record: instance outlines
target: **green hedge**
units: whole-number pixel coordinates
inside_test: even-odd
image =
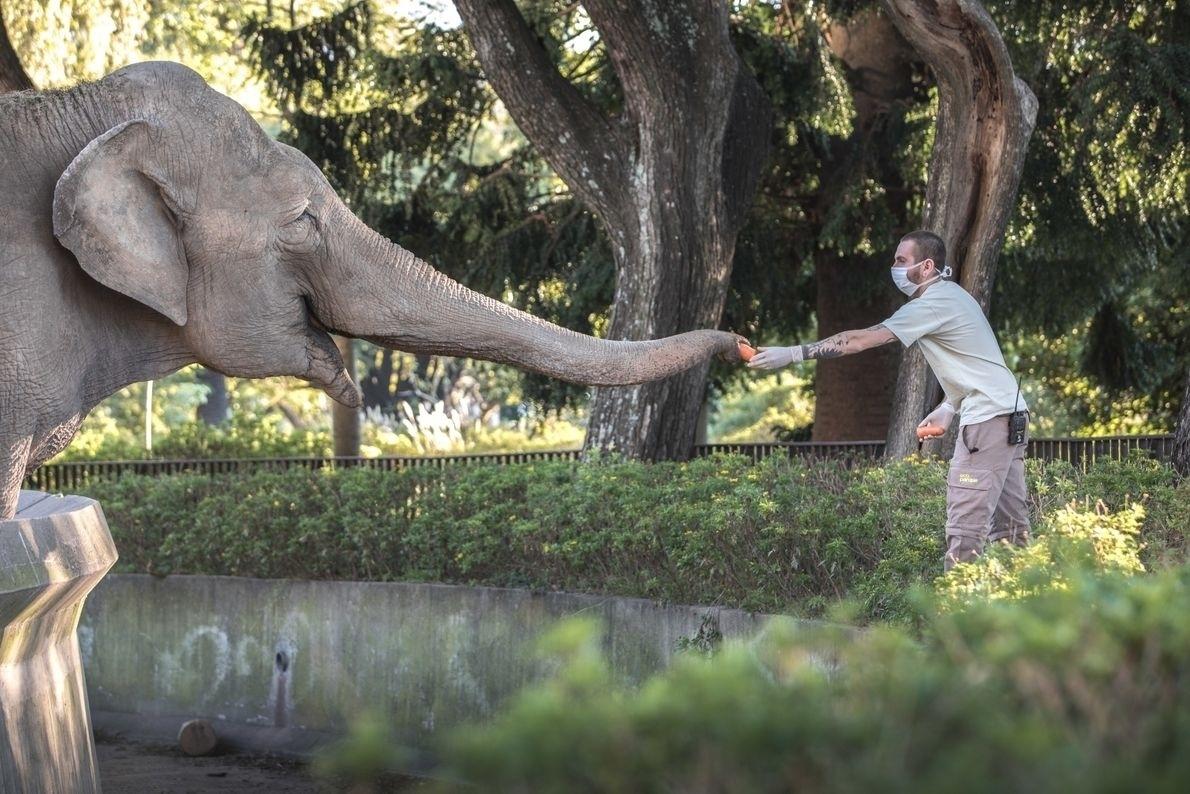
[[[913,460],[851,471],[839,463],[771,459],[758,465],[727,455],[684,463],[540,463],[384,472],[360,469],[225,476],[130,477],[92,485],[87,492],[101,500],[121,554],[119,571],[323,579],[431,581],[631,595],[677,602],[730,605],[753,610],[817,615],[841,597],[856,600],[862,620],[906,619],[908,587],[939,574],[945,506],[945,464]],[[1183,559],[1190,514],[1190,483],[1177,484],[1169,468],[1136,458],[1126,463],[1105,463],[1082,475],[1063,463],[1030,462],[1029,477],[1035,512],[1042,522],[1073,499],[1117,509],[1134,500],[1144,504],[1144,562],[1158,566]]]
[[[1183,565],[1143,576],[1139,542],[1145,509],[1135,502],[1114,511],[1100,502],[1092,507],[1071,504],[1043,517],[1034,542],[1024,549],[1002,544],[929,585],[916,585],[909,600],[919,622],[913,631],[887,625],[859,633],[833,624],[795,624],[776,618],[756,640],[722,642],[712,631],[679,643],[677,662],[635,688],[615,679],[605,658],[602,627],[588,619],[564,622],[539,639],[538,651],[551,660],[552,677],[528,686],[487,722],[450,730],[437,749],[446,769],[437,791],[672,793],[680,792],[1025,791],[1183,791],[1190,772],[1190,692],[1184,684],[1190,671],[1190,569]],[[374,784],[387,765],[402,761],[382,714],[362,718],[345,740],[326,751],[318,768],[341,784]]]
[[[813,632],[778,623],[751,645],[730,644],[709,661],[691,653],[635,690],[612,681],[599,650],[599,632],[589,624],[564,624],[547,637],[542,650],[562,662],[555,678],[522,691],[492,722],[456,731],[442,749],[450,778],[468,780],[489,792],[598,792],[618,793],[805,792],[1181,792],[1190,778],[1190,620],[1190,569],[1182,566],[1144,577],[1065,569],[1065,585],[1020,600],[975,601],[956,611],[923,609],[924,629],[918,636],[890,627],[843,637],[827,626]],[[437,790],[470,791],[475,788],[446,782]]]

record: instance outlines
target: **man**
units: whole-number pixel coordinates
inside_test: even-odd
[[[974,299],[961,287],[945,279],[950,275],[943,239],[930,231],[915,231],[900,239],[891,271],[892,280],[911,299],[884,323],[864,330],[846,331],[814,343],[789,347],[761,347],[748,366],[755,369],[774,369],[799,361],[845,356],[898,340],[907,347],[917,342],[944,391],[945,400],[921,421],[919,427],[946,430],[959,406],[960,428],[948,478],[945,570],[979,556],[986,541],[1006,541],[1022,546],[1029,542],[1029,523],[1024,475],[1027,409],[1012,372],[1007,368],[988,321]],[[1010,423],[1017,432],[1010,440]],[[1021,412],[1011,423],[1013,412]]]

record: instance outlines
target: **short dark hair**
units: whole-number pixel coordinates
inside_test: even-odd
[[[927,259],[933,259],[936,270],[941,271],[946,267],[946,250],[945,243],[939,235],[927,230],[915,230],[903,236],[902,241],[913,241],[918,255],[918,262]]]

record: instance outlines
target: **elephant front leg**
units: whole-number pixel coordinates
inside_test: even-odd
[[[21,484],[24,478],[32,441],[31,435],[17,438],[8,438],[0,439],[0,521],[11,519],[15,516]]]
[[[80,412],[62,421],[43,439],[39,438],[35,444],[31,445],[26,464],[26,472],[31,471],[57,455],[70,445],[88,412]]]

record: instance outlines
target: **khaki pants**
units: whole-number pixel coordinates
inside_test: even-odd
[[[967,562],[979,556],[986,542],[1003,540],[1022,547],[1028,543],[1030,526],[1024,476],[1024,458],[1027,444],[1008,445],[1008,415],[1001,415],[984,422],[960,428],[948,476],[945,571],[959,562]]]

